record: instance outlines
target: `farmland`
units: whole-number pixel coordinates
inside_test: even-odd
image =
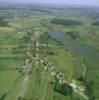
[[[97,22],[99,13],[97,9],[93,8],[87,9],[89,8],[70,8],[72,7],[58,9],[54,8],[42,8],[44,7],[39,8],[28,6],[21,8],[17,7],[7,7],[9,8],[4,7],[0,7],[0,100],[84,100],[88,97],[89,100],[99,100],[99,60],[98,62],[99,56],[99,22]],[[65,81],[67,91],[63,90],[68,94],[60,93],[61,89],[58,90],[57,87],[61,87],[65,85],[57,84]],[[78,88],[85,87],[83,92],[79,91],[79,89],[76,93],[73,87],[74,83],[76,83]],[[56,78],[61,74],[62,79]]]

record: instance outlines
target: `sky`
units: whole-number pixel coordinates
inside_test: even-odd
[[[15,3],[36,3],[40,4],[38,3],[43,4],[44,2],[44,4],[48,3],[49,4],[64,4],[68,5],[66,4],[73,5],[82,5],[95,6],[99,6],[99,0],[0,0],[0,2],[7,2],[12,3],[10,2]]]

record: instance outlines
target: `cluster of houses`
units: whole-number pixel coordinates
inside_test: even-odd
[[[50,73],[50,74],[55,81],[55,85],[54,87],[55,91],[56,91],[64,95],[69,94],[73,93],[71,92],[73,91],[78,93],[84,97],[84,98],[88,99],[88,97],[84,95],[85,87],[77,84],[76,81],[71,81],[73,82],[69,83],[66,81],[65,82],[64,75],[62,72],[56,72],[55,70],[55,66],[49,62],[46,58],[40,58],[38,54],[38,47],[39,45],[37,41],[37,36],[35,35],[34,37],[34,34],[31,38],[33,47],[31,48],[35,49],[35,55],[33,55],[29,50],[27,53],[27,60],[26,58],[25,63],[23,67],[22,68],[23,72],[26,73],[30,73],[28,74],[32,73],[33,69],[33,63],[39,62],[37,63],[39,63],[44,67],[45,71],[51,72]]]

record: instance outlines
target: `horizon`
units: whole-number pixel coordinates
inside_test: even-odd
[[[78,0],[80,1],[76,0],[67,1],[65,0],[45,0],[47,1],[43,0],[27,0],[29,1],[25,0],[19,0],[15,1],[11,0],[0,0],[1,5],[4,4],[31,4],[44,5],[51,5],[62,6],[66,5],[71,6],[90,6],[99,7],[99,1],[95,0]],[[90,2],[89,3],[89,1],[90,1]]]

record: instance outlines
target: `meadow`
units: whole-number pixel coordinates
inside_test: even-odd
[[[64,78],[67,82],[71,82],[73,80],[77,80],[78,83],[79,81],[83,84],[87,84],[91,93],[87,94],[90,96],[90,95],[94,96],[94,99],[89,99],[92,100],[98,100],[99,98],[99,85],[98,87],[99,81],[99,63],[95,64],[94,62],[89,60],[89,58],[84,58],[80,55],[74,52],[69,48],[63,45],[61,42],[54,39],[50,36],[49,36],[48,32],[63,32],[67,37],[67,35],[71,38],[78,43],[82,43],[83,44],[91,47],[98,51],[98,56],[99,54],[99,23],[95,21],[98,20],[98,14],[97,9],[91,8],[92,10],[85,8],[74,8],[76,9],[70,8],[58,9],[52,8],[54,9],[46,8],[34,8],[30,7],[29,9],[25,8],[18,8],[14,9],[9,7],[9,8],[5,9],[7,8],[0,9],[0,100],[86,100],[81,95],[77,93],[72,92],[74,93],[71,95],[65,96],[53,90],[53,79],[50,74],[49,72],[45,71],[42,65],[38,64],[37,65],[33,64],[32,66],[35,67],[32,72],[29,76],[28,83],[26,83],[27,86],[24,83],[25,75],[21,74],[19,70],[18,69],[24,65],[25,60],[27,56],[27,49],[30,42],[29,33],[32,33],[38,31],[40,32],[40,37],[39,42],[42,44],[55,45],[51,47],[39,47],[39,53],[43,56],[47,58],[55,67],[56,72],[60,72],[64,73]],[[88,70],[85,77],[84,76],[84,80],[81,80],[82,77],[84,72],[83,63],[85,64]],[[19,97],[17,98],[21,92],[24,92],[24,98]],[[26,90],[22,88],[22,84],[26,88]],[[82,62],[82,58],[83,59],[87,60],[84,62]],[[90,83],[92,83],[92,87],[90,87]],[[97,60],[99,59],[95,58],[93,58]]]

